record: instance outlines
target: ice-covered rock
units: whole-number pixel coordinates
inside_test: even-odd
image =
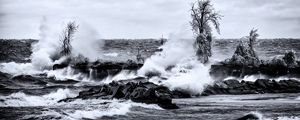
[[[250,65],[254,66],[258,66],[262,63],[261,62],[256,55],[254,50],[247,46],[242,43],[240,43],[236,48],[236,49],[233,56],[232,57],[232,58],[225,60],[225,63],[235,65],[246,66]]]

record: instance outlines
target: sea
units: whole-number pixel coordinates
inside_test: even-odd
[[[195,67],[187,70],[187,74],[174,71],[165,73],[161,72],[168,80],[164,83],[171,89],[178,87],[189,90],[193,92],[201,92],[205,84],[210,84],[213,80],[208,76],[209,65],[199,65],[191,58],[177,59],[183,57],[178,55],[184,50],[188,51],[194,47],[183,47],[189,45],[182,40],[176,44],[170,44],[168,40],[160,40],[148,39],[139,40],[117,39],[113,40],[105,40],[98,45],[102,48],[95,49],[96,58],[105,61],[121,61],[136,60],[136,55],[141,54],[145,61],[145,68],[136,73],[125,71],[115,76],[110,76],[102,80],[95,80],[74,72],[70,67],[59,70],[51,70],[46,68],[36,67],[42,64],[49,64],[46,53],[51,53],[52,49],[42,50],[42,48],[38,49],[42,45],[38,42],[32,42],[33,46],[28,46],[25,39],[17,46],[12,45],[1,53],[12,54],[6,60],[2,60],[0,67],[0,71],[11,74],[11,77],[19,75],[30,75],[37,76],[36,79],[28,79],[0,80],[0,120],[7,120],[98,120],[102,119],[107,120],[125,120],[129,119],[144,120],[171,120],[175,119],[198,120],[235,120],[249,114],[254,114],[261,120],[300,120],[300,93],[262,94],[230,95],[218,95],[202,96],[180,99],[173,99],[173,103],[178,105],[180,109],[168,110],[161,108],[157,105],[153,104],[136,103],[129,100],[103,100],[97,99],[83,100],[79,99],[68,103],[57,101],[70,97],[74,97],[78,95],[80,91],[96,85],[106,84],[114,80],[126,79],[136,77],[139,72],[141,73],[151,68],[159,68],[167,64],[176,63],[179,67],[193,66]],[[297,56],[300,56],[300,39],[259,39],[256,43],[254,48],[260,59],[270,59],[282,56],[289,51],[295,51]],[[213,41],[212,49],[213,55],[210,59],[212,64],[229,58],[233,55],[235,48],[241,41],[237,39],[220,39]],[[20,46],[31,48],[18,50]],[[15,62],[18,61],[25,61],[31,58],[31,62]],[[52,77],[56,77],[57,81],[50,79]],[[9,44],[1,44],[2,47]],[[182,55],[192,53],[185,53],[184,51]],[[32,53],[27,51],[32,49]],[[8,39],[5,43],[9,43]],[[259,78],[255,75],[255,79]]]

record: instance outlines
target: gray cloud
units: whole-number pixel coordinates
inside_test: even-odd
[[[41,19],[45,16],[50,20],[52,24],[56,24],[60,25],[61,20],[70,18],[82,20],[88,23],[92,26],[105,38],[158,38],[163,34],[166,36],[174,31],[181,29],[181,26],[187,26],[190,19],[190,4],[195,0],[153,0],[149,1],[143,0],[61,0],[25,0],[0,0],[0,37],[5,38],[38,38],[39,31],[38,30]],[[286,37],[300,37],[300,7],[300,0],[223,0],[213,0],[216,9],[224,16],[221,22],[221,35],[216,35],[216,37],[227,38],[239,38],[248,34],[249,30],[254,27],[259,28],[259,32],[263,38]]]

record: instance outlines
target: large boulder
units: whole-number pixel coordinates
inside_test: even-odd
[[[120,82],[112,82],[107,85],[96,86],[96,87],[87,90],[81,91],[77,97],[73,98],[69,98],[58,101],[61,102],[68,102],[72,101],[76,99],[115,99],[113,98],[120,99],[129,99],[135,102],[139,102],[149,104],[156,104],[166,109],[175,109],[179,107],[172,103],[172,93],[167,87],[161,86],[148,82],[128,82],[124,83]]]
[[[261,119],[257,114],[251,113],[249,114],[248,114],[240,118],[236,119],[237,120],[260,120]]]
[[[171,92],[172,94],[172,98],[191,98],[192,96],[190,93],[190,92],[180,89],[176,89]]]
[[[93,78],[94,79],[103,79],[107,77],[108,76],[112,76],[116,75],[122,71],[123,70],[138,70],[144,64],[137,63],[132,61],[124,62],[105,62],[99,61],[93,62],[83,61],[85,62],[74,63],[70,63],[72,68],[74,68],[76,73],[77,72],[78,72],[89,75],[89,77]],[[52,67],[56,68],[65,67],[63,66],[65,65],[57,65]]]

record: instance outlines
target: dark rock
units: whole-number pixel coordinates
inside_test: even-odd
[[[182,90],[176,90],[178,89],[175,90],[171,92],[172,94],[172,98],[191,98],[192,97],[190,93],[186,91]]]
[[[82,73],[84,73],[88,75],[92,75],[90,77],[97,79],[103,79],[107,77],[108,76],[112,76],[116,75],[122,71],[123,70],[137,70],[142,67],[143,64],[132,62],[105,62],[95,61],[97,62],[89,63],[90,62],[75,63],[71,65],[74,69]]]
[[[299,93],[300,91],[300,81],[294,80],[282,80],[278,81],[265,79],[259,79],[254,82],[246,81],[239,82],[235,80],[230,80],[222,81],[214,83],[214,85],[211,85],[206,88],[201,95],[207,96],[205,95],[224,94],[249,94],[268,93]]]
[[[262,74],[265,75],[272,77],[277,77],[289,75],[290,76],[296,77],[300,77],[300,64],[299,66],[300,61],[296,61],[297,58],[295,52],[289,52],[285,53],[284,57],[274,57],[273,59],[269,60],[260,60],[258,63],[258,59],[254,56],[250,54],[249,50],[246,49],[241,46],[238,46],[236,51],[232,58],[218,63],[213,65],[211,65],[210,74],[213,77],[217,80],[224,80],[222,79],[229,77],[227,76],[242,77],[248,75]]]
[[[172,93],[167,87],[163,86],[159,86],[149,82],[137,82],[139,83],[131,82],[127,82],[126,84],[121,82],[111,82],[110,84],[106,85],[99,86],[89,89],[85,91],[81,91],[77,97],[73,98],[69,98],[59,101],[62,102],[67,102],[72,101],[76,99],[99,99],[97,98],[106,99],[114,99],[112,98],[121,99],[129,99],[135,102],[139,102],[149,104],[156,104],[166,109],[174,109],[179,107],[172,103]]]
[[[241,86],[240,82],[236,80],[227,80],[223,82],[230,88],[236,88]],[[223,89],[225,87],[226,88],[223,84]]]
[[[126,83],[122,91],[123,95],[124,93],[124,98],[127,99],[129,99],[131,94],[136,87],[136,84],[131,82],[127,82],[129,83]]]
[[[267,79],[259,79],[257,80],[256,80],[254,84],[258,87],[264,88],[265,89],[269,87],[267,86],[271,86],[269,85],[273,83],[269,80]]]
[[[145,73],[145,77],[146,76],[149,78],[157,76],[159,76],[157,77],[161,76],[161,73],[157,71],[149,71]]]
[[[69,79],[65,80],[56,80],[52,81],[53,83],[58,84],[75,84],[79,82],[80,81],[77,81],[72,79]],[[53,77],[52,79],[54,79]]]
[[[236,119],[237,120],[259,120],[260,119],[259,116],[255,115],[257,114],[249,113],[251,114],[248,114],[240,118]]]
[[[68,67],[68,64],[54,64],[53,66],[53,70],[60,69]]]
[[[261,74],[266,75],[272,77],[278,77],[287,75],[295,77],[300,77],[300,66],[291,68],[286,66],[279,63],[273,64],[269,62],[268,63],[262,64],[259,66],[241,66],[229,64],[221,64],[223,63],[211,65],[210,74],[214,79],[218,80],[222,80],[230,76],[238,77],[242,77],[248,75],[254,75]]]
[[[6,73],[4,73],[0,71],[0,80],[7,80],[12,76],[10,74]]]
[[[116,98],[119,99],[124,97],[126,93],[124,95],[123,90],[124,86],[120,85],[110,88],[112,89],[112,98]]]

